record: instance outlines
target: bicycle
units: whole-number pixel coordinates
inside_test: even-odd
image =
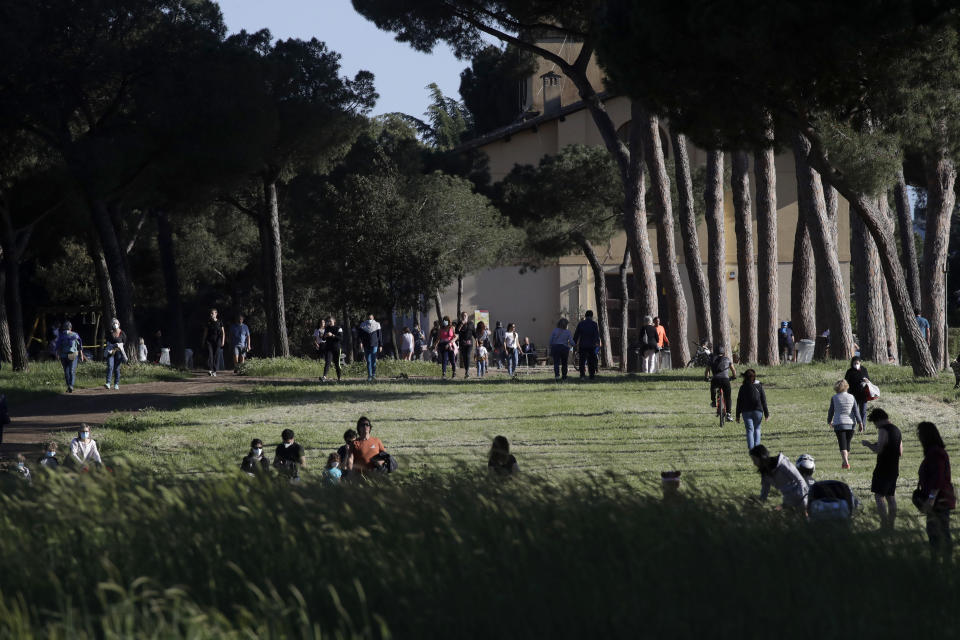
[[[726,422],[728,413],[726,403],[726,394],[724,393],[722,388],[717,388],[717,406],[719,421],[719,426],[722,430]]]

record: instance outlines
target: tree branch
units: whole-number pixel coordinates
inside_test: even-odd
[[[217,197],[216,201],[233,206],[238,210],[258,220],[260,217],[260,213],[241,204],[237,199],[232,196],[225,195],[221,195]]]
[[[125,248],[125,252],[128,256],[134,247],[137,239],[148,215],[148,211],[145,207],[141,212],[140,218],[131,233],[130,239]]]

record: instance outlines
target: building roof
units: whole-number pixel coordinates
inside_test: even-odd
[[[557,111],[549,114],[541,114],[525,120],[511,124],[460,144],[454,151],[466,151],[478,148],[509,137],[524,130],[535,129],[540,125],[555,120],[562,120],[568,115],[587,108],[587,103],[581,100],[561,108]],[[617,96],[605,91],[597,94],[598,98],[603,102]]]

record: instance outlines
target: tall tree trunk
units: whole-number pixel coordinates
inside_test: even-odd
[[[741,362],[750,363],[757,361],[757,329],[758,307],[757,281],[752,224],[752,211],[749,178],[749,157],[746,152],[739,151],[732,153],[732,190],[735,214],[735,230],[737,241],[738,282],[740,307],[740,345],[739,354]]]
[[[687,306],[676,258],[674,225],[670,181],[667,173],[659,127],[659,118],[655,115],[645,113],[645,118],[639,122],[634,120],[633,125],[643,125],[643,146],[652,189],[657,209],[657,236],[658,255],[661,277],[666,290],[669,303],[669,318],[668,335],[670,342],[671,355],[684,363],[689,357]]]
[[[954,209],[955,199],[954,187],[957,173],[952,160],[947,155],[946,149],[941,149],[925,159],[928,197],[923,255],[923,263],[921,269],[921,311],[930,323],[930,350],[934,365],[940,369],[947,368],[949,360],[946,345],[946,320],[945,311],[946,289],[946,264],[949,239],[950,219]]]
[[[861,219],[854,212],[850,217],[851,232],[850,241],[854,295],[856,302],[857,335],[861,358],[878,363],[886,363],[886,337],[885,316],[883,308],[883,298],[882,275],[876,246]]]
[[[798,214],[795,234],[791,281],[791,316],[794,334],[797,339],[813,339],[817,335],[815,314],[816,302],[816,286],[813,251],[807,222],[809,205],[800,194],[798,177]],[[798,171],[800,166],[798,159],[797,164]]]
[[[130,344],[138,344],[139,334],[134,315],[133,284],[126,263],[126,256],[120,245],[107,204],[101,199],[92,196],[89,200],[91,216],[100,241],[100,245],[105,261],[116,309],[116,316],[120,321]],[[108,323],[111,318],[105,318],[103,322]]]
[[[685,136],[671,128],[672,145],[674,150],[674,160],[679,206],[678,218],[683,248],[684,259],[691,287],[696,322],[700,341],[712,342],[712,329],[710,319],[710,306],[707,287],[702,265],[694,206],[693,185]]]
[[[458,323],[462,312],[463,286],[463,274],[457,274],[457,315]]]
[[[442,314],[441,294],[438,288],[434,293],[433,299],[437,316],[437,321],[442,323],[443,312]]]
[[[344,339],[346,348],[345,352],[347,364],[352,363],[354,359],[353,328],[351,319],[348,311],[346,307],[344,307],[341,313],[343,320]]]
[[[8,363],[12,363],[12,349],[10,332],[5,301],[6,278],[6,274],[4,270],[0,269],[0,360]],[[46,340],[48,336],[41,336],[42,341]],[[47,344],[43,341],[43,348]]]
[[[4,297],[1,301],[5,303],[9,336],[11,347],[11,362],[13,371],[24,371],[28,369],[29,363],[27,352],[27,340],[25,335],[20,286],[20,266],[21,250],[18,246],[16,235],[9,212],[5,207],[0,207],[0,248],[2,248],[2,263],[6,279]]]
[[[885,362],[889,361],[889,357],[892,357],[895,362],[899,363],[899,348],[897,338],[897,332],[893,308],[885,278],[883,278],[882,269],[880,269],[882,293],[882,300],[884,312],[884,317],[885,333],[887,345],[888,358]],[[879,251],[878,253],[878,266],[879,264]]]
[[[835,240],[825,200],[820,176],[809,164],[810,142],[804,137],[798,134],[795,140],[795,153],[798,165],[797,177],[799,197],[802,204],[807,207],[806,221],[808,226],[816,264],[818,288],[825,287],[828,304],[824,306],[827,313],[826,326],[830,331],[830,357],[836,360],[846,360],[851,357],[853,344],[849,308],[849,299],[844,289]]]
[[[913,225],[913,212],[910,202],[902,167],[898,171],[897,181],[894,190],[894,198],[896,206],[897,225],[901,246],[900,258],[907,281],[907,286],[914,309],[919,310],[921,306],[920,279]]]
[[[157,237],[158,249],[164,281],[167,300],[167,308],[171,321],[172,330],[171,343],[171,364],[176,367],[181,368],[185,367],[185,355],[186,343],[180,285],[175,255],[173,233],[167,212],[163,210],[154,210],[157,224]],[[137,345],[131,345],[135,350]]]
[[[839,204],[836,189],[821,180],[829,232],[835,246],[839,248],[838,219]],[[829,317],[832,301],[829,291],[831,286],[822,284],[818,279],[816,293],[816,317],[817,327],[820,332],[829,325]],[[819,279],[823,277],[823,271],[818,269],[816,272]]]
[[[627,169],[623,174],[625,189],[625,203],[623,211],[623,219],[628,245],[631,251],[634,275],[636,283],[640,315],[657,315],[658,309],[656,290],[656,279],[647,229],[647,218],[645,200],[645,187],[643,173],[643,157],[642,128],[643,109],[635,102],[631,104],[632,122],[630,129],[630,150]]]
[[[724,160],[722,151],[708,151],[707,156],[707,169],[705,191],[705,215],[708,237],[708,275],[712,331],[714,340],[713,345],[715,349],[722,349],[725,354],[731,354],[726,291],[726,267],[724,225],[724,197],[723,192]]]
[[[85,234],[88,251],[94,266],[100,300],[101,311],[104,324],[117,316],[115,300],[106,261],[98,240],[92,232]]]
[[[590,265],[593,272],[595,292],[597,304],[598,323],[601,335],[602,344],[601,353],[601,362],[603,367],[612,367],[613,363],[612,347],[610,337],[609,313],[608,308],[608,292],[605,277],[605,272],[593,246],[584,236],[579,235],[576,239]]]
[[[264,248],[268,259],[268,270],[266,275],[272,295],[267,312],[268,326],[272,324],[274,340],[273,354],[285,357],[290,355],[289,341],[285,317],[285,308],[282,271],[282,247],[276,186],[277,177],[275,172],[271,172],[263,179],[264,204],[263,219],[266,244]]]
[[[620,310],[621,316],[620,351],[620,372],[627,372],[629,353],[629,303],[628,272],[631,266],[631,255],[629,247],[625,250],[622,263],[619,268],[620,285],[622,293]]]
[[[833,167],[826,151],[815,130],[808,129],[804,132],[813,140],[809,160],[812,166],[828,175],[830,183],[838,189],[865,223],[876,244],[901,337],[915,376],[932,377],[937,375],[939,370],[931,357],[930,351],[922,337],[914,316],[904,273],[898,256],[893,232],[889,227],[888,217],[877,205],[877,196],[870,197],[854,188],[845,176]]]
[[[779,302],[777,216],[775,153],[773,147],[773,131],[771,127],[766,134],[770,145],[754,154],[757,206],[757,235],[759,312],[758,317],[758,363],[765,365],[775,365],[779,363],[779,352],[777,335],[779,315]]]
[[[263,287],[263,306],[265,314],[265,336],[261,342],[264,357],[275,357],[277,353],[276,346],[278,342],[276,323],[270,310],[275,304],[274,281],[270,276],[272,261],[270,246],[270,239],[271,235],[268,220],[264,215],[258,215],[255,219],[257,224],[260,252],[260,258]]]

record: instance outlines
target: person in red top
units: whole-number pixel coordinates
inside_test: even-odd
[[[446,378],[447,363],[449,362],[452,372],[451,377],[456,378],[456,372],[455,345],[458,338],[456,328],[452,325],[449,317],[444,315],[438,334],[436,347],[438,356],[442,369],[442,378]]]
[[[921,422],[916,431],[924,452],[924,457],[919,469],[919,494],[922,501],[920,507],[927,517],[926,527],[934,558],[941,555],[945,562],[950,562],[952,555],[952,543],[949,525],[950,511],[956,507],[954,488],[952,484],[949,457],[945,450],[945,445],[937,428],[932,422]]]
[[[657,336],[658,343],[658,347],[662,349],[670,344],[667,335],[667,333],[661,322],[659,317],[654,317],[653,320]]]
[[[353,469],[362,471],[374,469],[384,464],[383,459],[376,459],[378,455],[385,452],[385,447],[379,439],[369,435],[372,428],[370,420],[362,415],[358,420],[357,425],[358,438],[350,444],[353,456]]]

